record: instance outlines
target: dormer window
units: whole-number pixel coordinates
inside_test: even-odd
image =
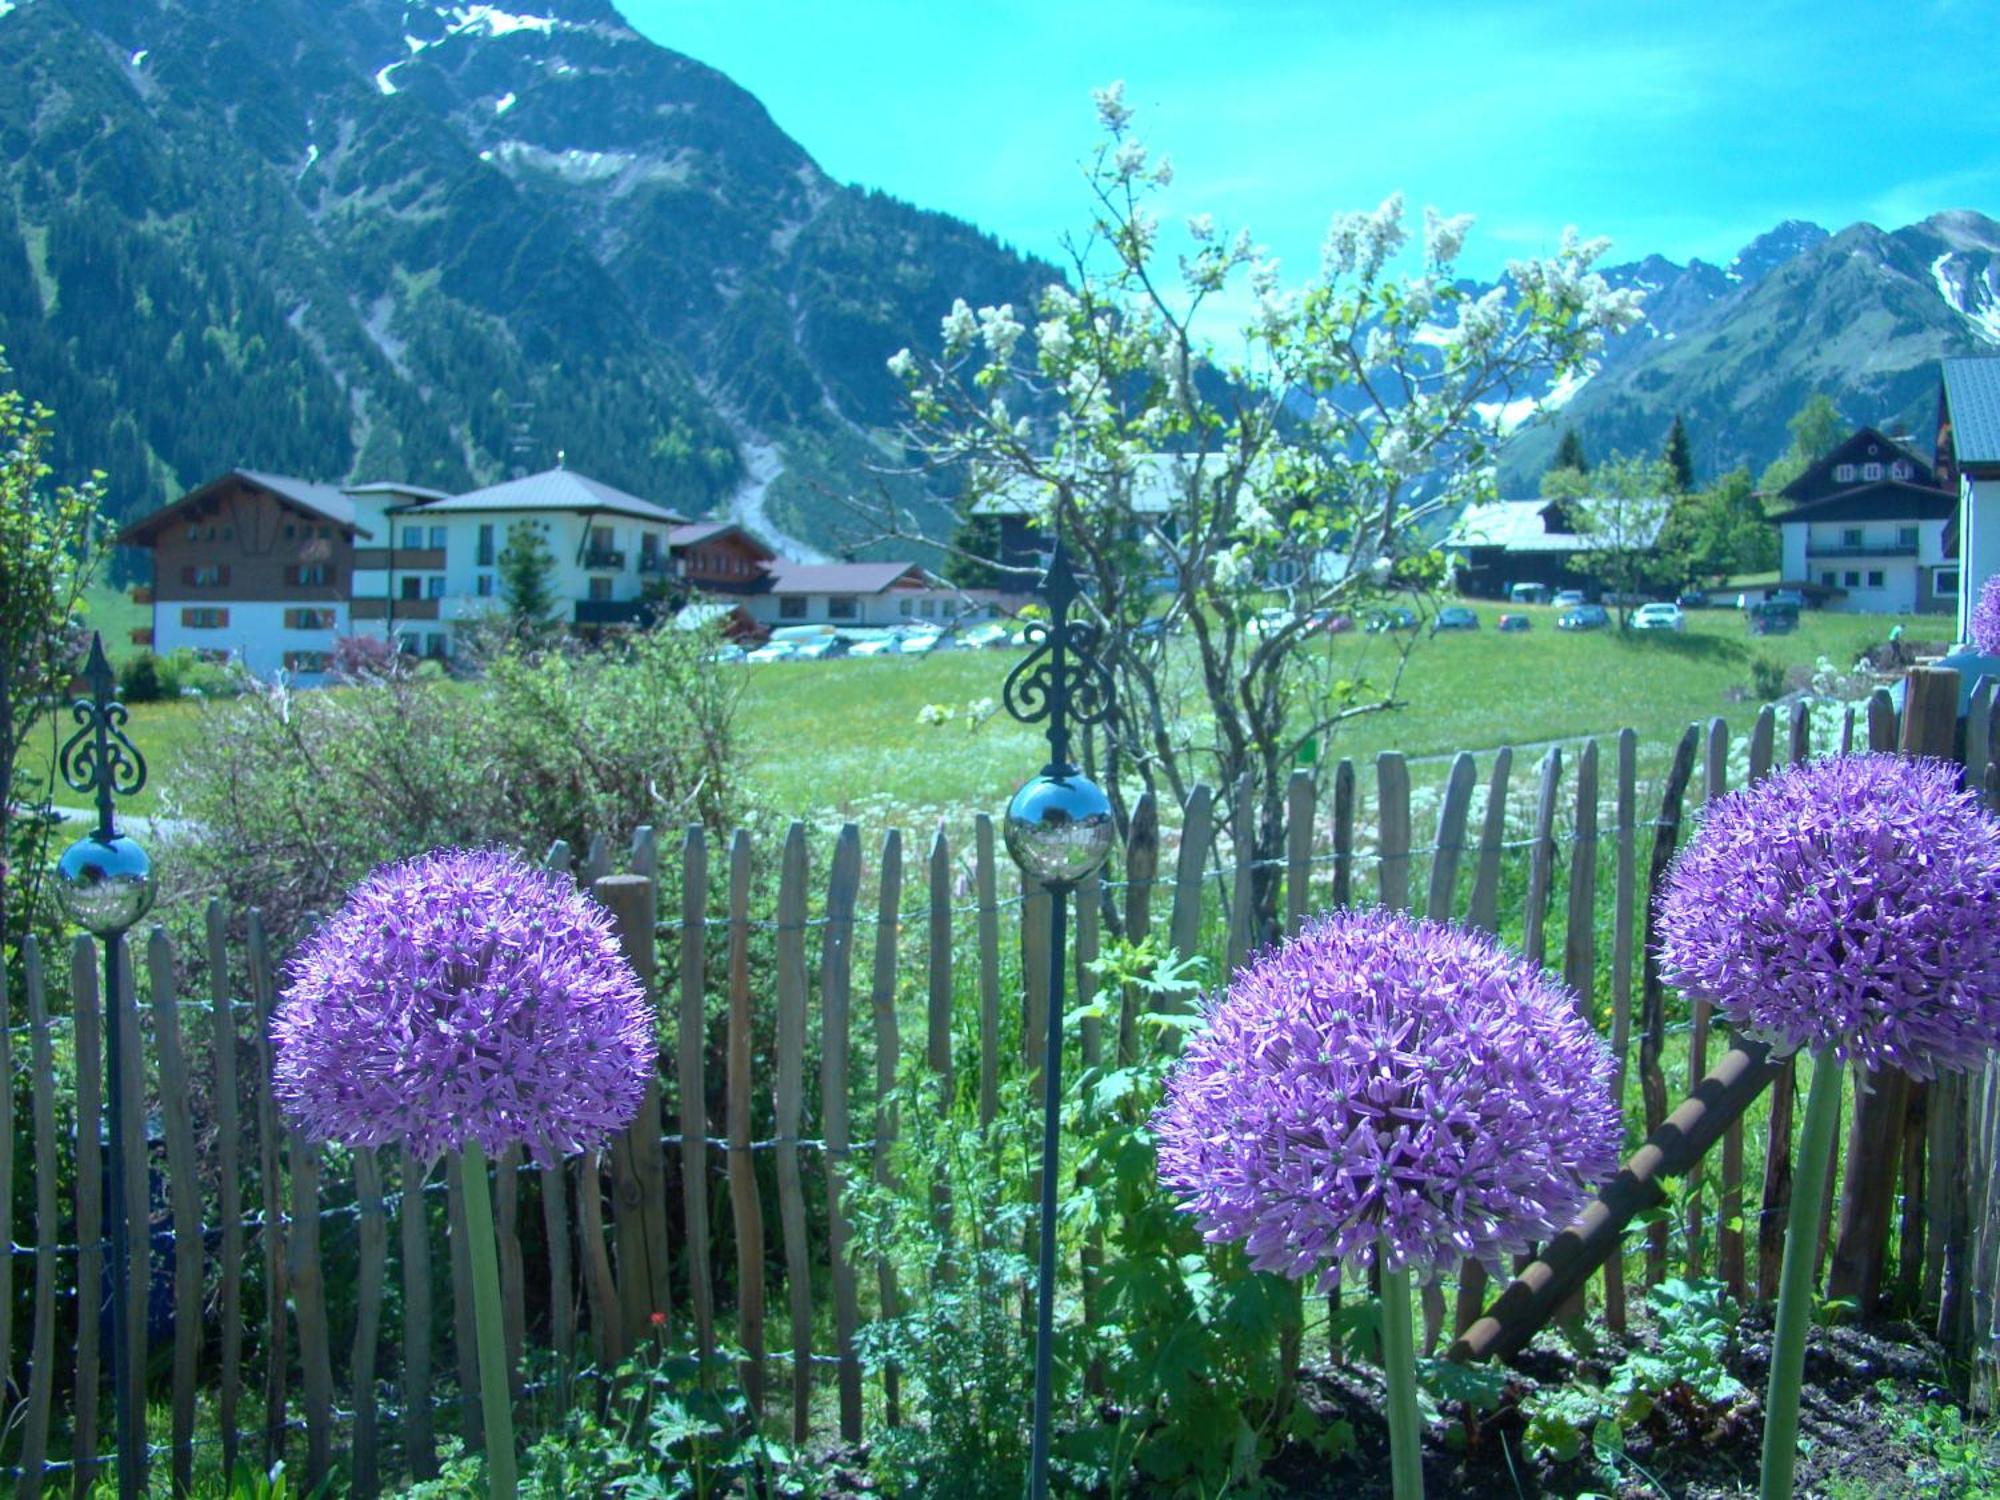
[[[1878,462],[1871,462],[1863,466],[1863,475],[1864,479],[1871,482],[1880,480],[1883,475],[1883,466]]]
[[[1856,473],[1855,466],[1851,463],[1843,463],[1836,466],[1834,473],[1835,479],[1840,482],[1853,482]]]

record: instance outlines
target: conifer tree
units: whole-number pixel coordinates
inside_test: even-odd
[[[1566,428],[1549,468],[1553,470],[1569,469],[1581,473],[1589,473],[1590,466],[1579,437],[1573,428]]]
[[[1677,493],[1688,494],[1695,490],[1695,481],[1690,442],[1683,417],[1677,413],[1667,438],[1662,457],[1672,474],[1674,488]]]
[[[552,583],[555,564],[540,524],[524,521],[510,527],[506,543],[497,559],[502,604],[517,627],[525,632],[536,632],[546,625],[556,602]]]

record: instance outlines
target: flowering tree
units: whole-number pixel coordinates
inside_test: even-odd
[[[80,487],[50,486],[47,454],[53,436],[49,409],[6,386],[10,371],[0,357],[0,933],[9,952],[36,917],[39,875],[46,861],[49,824],[39,818],[16,824],[15,804],[40,805],[53,791],[54,764],[30,775],[22,767],[30,736],[56,707],[79,658],[84,597],[102,559],[101,482],[95,477]]]
[[[1351,717],[1395,707],[1402,653],[1371,681],[1321,627],[1386,587],[1425,587],[1443,576],[1435,539],[1448,516],[1490,486],[1489,460],[1508,398],[1538,381],[1584,373],[1607,335],[1637,320],[1637,294],[1612,290],[1591,268],[1608,243],[1567,234],[1553,257],[1511,262],[1506,286],[1473,298],[1458,285],[1454,267],[1472,220],[1426,211],[1421,246],[1398,273],[1409,239],[1401,197],[1332,220],[1317,275],[1290,289],[1246,229],[1228,235],[1205,213],[1186,221],[1188,249],[1170,260],[1161,247],[1157,202],[1173,173],[1136,135],[1118,84],[1096,95],[1103,136],[1084,166],[1092,206],[1089,230],[1069,243],[1070,282],[1047,287],[1034,311],[954,304],[935,352],[899,351],[889,364],[908,392],[907,441],[927,469],[956,475],[971,505],[998,496],[1069,541],[1106,630],[1103,652],[1119,691],[1115,715],[1085,744],[1085,768],[1111,789],[1122,826],[1133,785],[1183,798],[1196,778],[1255,783],[1255,828],[1234,831],[1238,849],[1258,856],[1257,908],[1267,935],[1274,930],[1275,884],[1264,867],[1281,837],[1283,781],[1301,751]],[[1246,284],[1256,306],[1236,356],[1224,358],[1196,331],[1207,307]]]

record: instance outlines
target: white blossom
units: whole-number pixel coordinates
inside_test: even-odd
[[[910,350],[904,346],[887,360],[888,369],[898,380],[908,384],[917,374],[917,363]]]
[[[1213,240],[1215,233],[1215,226],[1212,214],[1204,212],[1189,217],[1186,222],[1187,232],[1191,238],[1200,243],[1206,244]]]
[[[1374,279],[1388,260],[1403,246],[1407,237],[1402,225],[1404,202],[1400,191],[1387,197],[1371,215],[1354,212],[1337,214],[1331,222],[1322,250],[1322,273],[1329,282],[1350,273],[1365,281]]]
[[[1138,141],[1125,141],[1119,145],[1114,155],[1114,166],[1118,179],[1122,182],[1129,182],[1144,171],[1148,158],[1148,151],[1144,144]]]
[[[946,357],[955,357],[964,353],[970,346],[978,331],[978,324],[971,308],[962,297],[954,300],[951,310],[942,320],[941,335]]]
[[[1079,306],[1077,298],[1068,288],[1060,283],[1052,283],[1041,292],[1038,307],[1043,316],[1051,318],[1073,313]]]
[[[977,315],[981,335],[995,364],[1004,364],[1009,360],[1018,341],[1025,330],[1023,325],[1014,318],[1011,304],[1004,304],[998,307],[981,307]]]
[[[1074,340],[1068,320],[1062,317],[1051,317],[1037,324],[1036,341],[1044,367],[1049,368],[1067,361],[1074,348]]]
[[[1163,188],[1171,185],[1174,175],[1171,159],[1163,155],[1159,160],[1152,174],[1152,180],[1155,185]]]
[[[1129,123],[1132,117],[1132,111],[1124,102],[1125,82],[1121,79],[1093,92],[1093,98],[1101,125],[1105,130],[1114,134],[1121,132]]]
[[[1248,579],[1250,572],[1250,562],[1245,550],[1239,546],[1216,553],[1211,564],[1211,576],[1215,586],[1221,590],[1232,590],[1240,586]]]
[[[1474,222],[1474,215],[1460,214],[1447,218],[1440,216],[1434,208],[1427,206],[1425,210],[1425,251],[1427,261],[1434,266],[1443,266],[1455,261],[1461,250],[1467,234]]]
[[[950,722],[954,716],[953,711],[949,706],[938,703],[928,703],[921,706],[917,714],[918,723],[929,725],[939,725]]]

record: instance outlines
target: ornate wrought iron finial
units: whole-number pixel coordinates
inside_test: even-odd
[[[1050,608],[1050,622],[1029,624],[1024,635],[1036,646],[1010,673],[1003,688],[1003,701],[1009,714],[1021,723],[1047,722],[1050,759],[1042,774],[1060,779],[1077,773],[1070,754],[1071,726],[1102,723],[1112,706],[1112,680],[1096,654],[1100,638],[1098,627],[1089,621],[1071,618],[1072,607],[1082,594],[1065,545],[1059,535],[1049,564],[1037,591]]]
[[[109,843],[116,835],[114,798],[133,795],[143,787],[147,778],[146,761],[123,730],[130,716],[124,705],[114,700],[115,676],[104,652],[100,633],[93,633],[91,652],[81,675],[92,696],[74,700],[69,713],[78,727],[62,747],[57,761],[62,780],[72,791],[94,796],[98,813],[97,840]]]

